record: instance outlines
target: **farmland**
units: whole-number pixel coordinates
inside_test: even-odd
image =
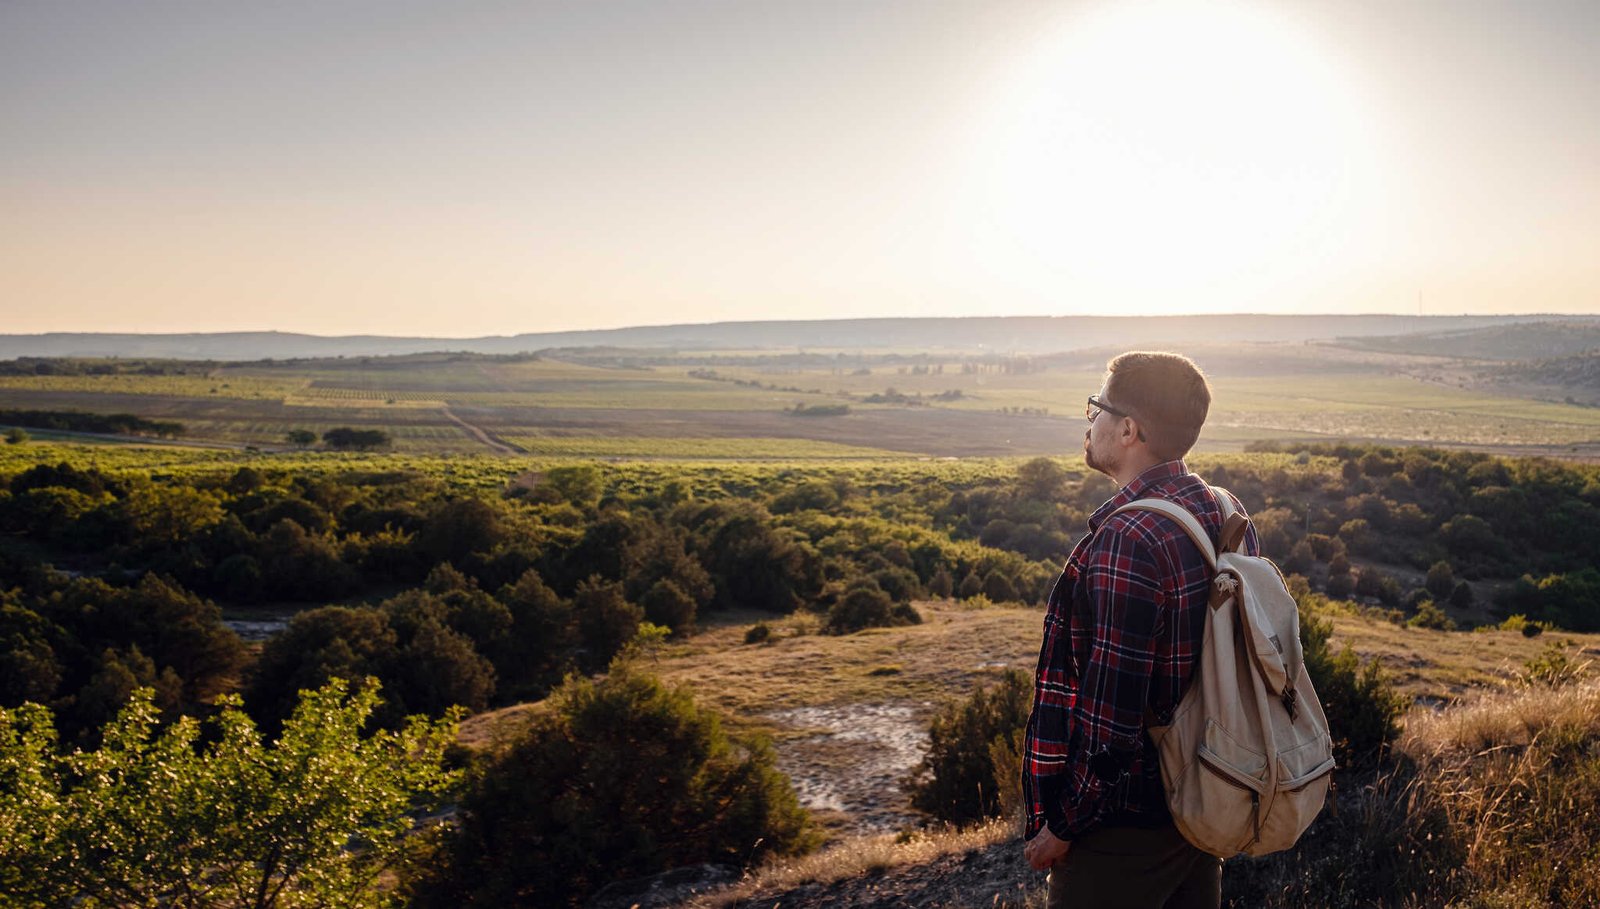
[[[774,352],[563,351],[560,357],[497,357],[462,354],[216,365],[179,375],[29,375],[0,377],[0,407],[123,413],[183,423],[187,440],[269,450],[283,449],[291,429],[321,433],[338,426],[382,429],[401,453],[452,455],[517,452],[548,457],[696,459],[700,458],[981,457],[1072,452],[1079,445],[1078,402],[1097,388],[1107,349],[1033,358],[1011,358],[980,354],[874,351],[796,356]],[[1463,381],[1437,358],[1304,344],[1260,344],[1190,350],[1212,376],[1216,399],[1200,451],[1235,451],[1261,441],[1364,440],[1461,446],[1582,458],[1600,456],[1600,408],[1523,397]],[[832,416],[796,416],[797,406],[828,413]]]

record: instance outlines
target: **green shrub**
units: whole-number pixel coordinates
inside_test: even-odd
[[[1431,600],[1425,600],[1419,605],[1416,613],[1407,622],[1408,626],[1414,628],[1451,631],[1456,630],[1457,624],[1436,604]]]
[[[1456,581],[1453,569],[1449,562],[1441,560],[1434,563],[1428,570],[1425,583],[1426,589],[1437,599],[1444,599],[1453,591]]]
[[[922,616],[908,603],[895,603],[889,595],[870,582],[853,588],[829,609],[825,630],[833,634],[845,634],[871,627],[881,627],[920,624]]]
[[[748,645],[767,643],[772,637],[772,628],[765,622],[757,622],[746,631],[743,642]]]
[[[646,618],[651,622],[671,628],[675,634],[684,634],[694,631],[697,607],[696,601],[677,584],[667,578],[655,582],[643,596],[640,602]]]
[[[338,680],[316,691],[302,691],[292,716],[270,743],[238,708],[238,698],[224,699],[207,735],[193,717],[162,727],[150,688],[138,689],[102,734],[98,749],[60,754],[49,709],[32,704],[0,712],[0,906],[333,906],[370,907],[392,905],[392,896],[372,883],[405,862],[414,825],[411,812],[436,807],[439,794],[455,781],[442,762],[459,714],[437,723],[411,717],[398,732],[361,733],[379,698],[372,679],[354,694]]]
[[[1300,596],[1300,633],[1307,670],[1327,716],[1338,762],[1345,767],[1372,767],[1384,756],[1399,733],[1398,720],[1408,705],[1406,698],[1398,693],[1376,658],[1363,664],[1348,645],[1338,654],[1333,654],[1329,642],[1333,626],[1314,611],[1320,599],[1311,593]]]
[[[1589,662],[1576,662],[1567,654],[1567,649],[1573,642],[1569,640],[1565,642],[1549,642],[1543,651],[1525,662],[1522,677],[1526,683],[1556,687],[1578,679],[1588,672]]]
[[[1015,669],[1005,671],[993,686],[980,687],[967,700],[946,705],[929,725],[929,749],[908,781],[914,807],[952,823],[966,823],[998,814],[1017,789],[1022,735],[1032,706],[1032,682],[1028,675]]]
[[[573,609],[580,638],[585,651],[582,664],[591,669],[599,669],[605,666],[637,632],[640,624],[645,618],[644,610],[626,600],[620,583],[592,576],[579,584],[573,599]]]
[[[715,713],[697,706],[686,688],[670,688],[629,661],[619,661],[598,683],[574,677],[559,687],[521,735],[475,767],[460,805],[460,826],[426,876],[411,883],[416,905],[427,907],[543,905],[572,907],[609,881],[699,862],[743,864],[770,854],[793,854],[813,848],[818,838],[787,779],[775,769],[773,752],[763,741],[730,739]]]

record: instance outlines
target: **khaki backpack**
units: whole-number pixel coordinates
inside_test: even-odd
[[[1198,663],[1168,726],[1154,726],[1147,710],[1147,730],[1158,751],[1168,805],[1178,829],[1198,849],[1225,858],[1241,853],[1258,856],[1290,848],[1319,813],[1327,796],[1335,765],[1327,720],[1305,669],[1296,604],[1276,566],[1268,559],[1239,553],[1249,521],[1236,510],[1227,492],[1212,486],[1225,518],[1219,554],[1199,521],[1187,509],[1167,500],[1141,499],[1117,509],[1153,511],[1168,516],[1184,527],[1215,572]]]

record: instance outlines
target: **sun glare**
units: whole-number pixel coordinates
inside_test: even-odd
[[[1175,312],[1248,306],[1295,275],[1303,275],[1359,230],[1359,197],[1370,196],[1374,176],[1368,128],[1354,93],[1332,61],[1294,27],[1256,6],[1169,0],[1095,6],[1063,22],[1003,83],[984,131],[982,206],[989,229],[984,257],[990,271],[1063,298],[1119,304],[1129,312]]]

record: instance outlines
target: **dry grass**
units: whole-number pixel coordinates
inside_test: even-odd
[[[1530,639],[1512,631],[1449,632],[1397,626],[1389,622],[1341,613],[1327,613],[1334,627],[1330,643],[1336,650],[1348,643],[1362,659],[1377,657],[1390,674],[1398,690],[1409,697],[1431,701],[1453,701],[1481,690],[1498,690],[1515,684],[1527,661],[1540,655],[1552,640],[1569,641],[1575,658],[1591,659],[1600,656],[1600,634],[1553,633]]]
[[[1594,835],[1600,828],[1600,678],[1551,687],[1532,685],[1490,693],[1434,711],[1414,708],[1396,750],[1396,761],[1368,779],[1342,779],[1341,815],[1324,814],[1296,849],[1258,861],[1231,861],[1224,885],[1235,907],[1386,906],[1492,909],[1557,906],[1600,906],[1600,854]]]
[[[807,856],[775,860],[751,871],[739,884],[685,903],[683,909],[724,909],[765,894],[777,893],[807,884],[826,884],[906,866],[928,864],[938,858],[985,848],[1016,838],[1017,832],[1015,822],[995,819],[963,829],[946,828],[908,836],[884,835],[853,839]]]
[[[762,717],[779,710],[801,707],[886,703],[906,703],[929,715],[944,700],[967,696],[975,686],[1007,668],[1031,669],[1036,661],[1043,617],[1041,609],[1000,607],[977,610],[941,600],[915,603],[924,620],[920,625],[868,630],[836,637],[819,633],[817,617],[803,614],[775,619],[769,615],[751,614],[706,631],[682,644],[670,645],[661,654],[657,670],[664,679],[692,684],[698,696],[744,722],[763,725]],[[772,642],[749,646],[742,642],[747,627],[763,618],[774,630]]]
[[[1434,713],[1418,711],[1410,715],[1397,749],[1418,761],[1438,761],[1483,754],[1492,749],[1526,748],[1544,739],[1600,739],[1600,678],[1559,687],[1528,686],[1519,690],[1484,696]]]
[[[1600,827],[1600,680],[1587,680],[1556,688],[1530,687],[1521,691],[1486,697],[1409,725],[1400,749],[1419,764],[1417,800],[1421,809],[1442,817],[1458,850],[1474,904],[1489,906],[1600,906],[1600,853],[1593,838]]]

